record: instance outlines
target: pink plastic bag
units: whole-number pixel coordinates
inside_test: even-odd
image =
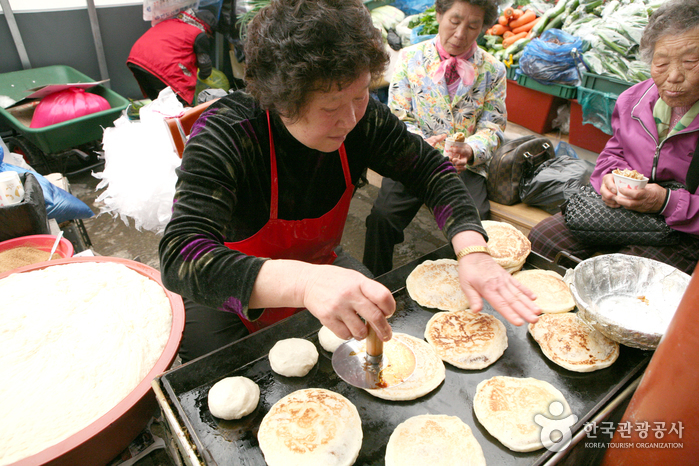
[[[81,88],[71,88],[50,94],[42,99],[37,106],[35,110],[31,121],[30,128],[39,128],[55,124],[75,118],[112,108],[109,103],[105,98],[98,95],[86,92]]]

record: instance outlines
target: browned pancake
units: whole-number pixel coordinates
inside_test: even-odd
[[[615,362],[619,354],[619,345],[585,323],[573,312],[558,314],[545,314],[540,316],[538,322],[534,324],[529,324],[529,332],[539,344],[544,354],[553,362],[569,370],[579,372],[590,372],[608,367]]]
[[[492,364],[501,357],[508,345],[506,329],[503,323],[493,316],[485,313],[473,313],[469,311],[458,311],[454,312],[443,312],[435,314],[426,325],[425,338],[435,349],[442,360],[462,369],[472,370],[485,368]]]
[[[500,265],[511,273],[520,270],[531,250],[531,244],[527,237],[519,230],[510,224],[503,222],[483,220],[482,224],[488,236],[487,246],[490,252],[491,257]]]

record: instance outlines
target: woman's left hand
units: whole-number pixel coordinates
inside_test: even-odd
[[[535,323],[541,311],[533,301],[537,298],[533,293],[518,281],[507,271],[499,265],[489,256],[483,253],[472,253],[459,260],[458,268],[461,285],[470,303],[470,311],[479,312],[482,308],[482,299],[486,299],[503,317],[511,323],[518,326],[526,322]]]
[[[511,323],[518,326],[525,322],[536,323],[541,310],[534,302],[536,295],[517,280],[507,271],[499,265],[487,253],[471,253],[458,260],[458,272],[461,286],[470,303],[470,311],[479,312],[482,308],[484,299],[488,301],[498,313]],[[485,245],[485,241],[481,235],[474,231],[467,231],[456,234],[452,241],[457,251],[468,245]]]

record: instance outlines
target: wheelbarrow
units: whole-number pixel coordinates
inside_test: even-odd
[[[54,172],[59,172],[65,175],[81,172],[101,164],[99,153],[104,127],[113,126],[114,122],[130,102],[118,94],[102,85],[97,85],[86,90],[103,97],[111,104],[109,109],[40,128],[30,128],[31,118],[39,100],[30,101],[6,108],[0,107],[0,132],[6,145],[10,151],[21,154],[30,166],[42,175]],[[29,95],[27,90],[51,84],[90,83],[96,81],[69,66],[57,65],[0,74],[0,96],[7,96],[17,102]],[[66,173],[69,163],[74,161],[72,156],[76,156],[80,169],[71,173]]]

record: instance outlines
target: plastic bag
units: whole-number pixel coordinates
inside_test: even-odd
[[[572,86],[580,85],[580,80],[575,60],[571,53],[575,48],[578,52],[583,50],[584,42],[579,38],[571,35],[559,29],[551,29],[544,32],[540,37],[536,38],[526,45],[519,63],[518,74],[524,74],[543,84],[560,84]]]
[[[81,88],[71,88],[52,93],[41,99],[34,112],[31,121],[30,128],[40,128],[101,111],[110,109],[112,107],[105,98],[96,94],[90,93]]]
[[[582,124],[592,124],[600,130],[609,135],[613,134],[611,123],[613,111],[615,106],[618,95],[580,87],[578,93],[578,100],[582,110]]]
[[[576,159],[580,159],[576,152],[571,145],[564,141],[559,141],[559,142],[555,149],[556,156],[566,155],[570,157]]]
[[[411,34],[410,43],[412,44],[416,44],[426,40],[429,40],[437,36],[436,34],[426,35],[422,35],[421,32],[424,26],[420,25],[411,30]]]
[[[184,112],[184,106],[178,99],[175,93],[169,86],[159,92],[158,98],[142,107],[139,111],[139,117],[140,121],[147,122],[154,121],[160,124],[164,118],[182,116]]]
[[[162,21],[175,17],[178,14],[190,8],[197,10],[199,4],[199,0],[144,0],[143,5],[143,17],[144,21],[151,21],[151,27]]]
[[[428,8],[434,5],[434,0],[395,0],[391,5],[399,9],[407,15],[411,15],[418,14],[424,12]]]
[[[81,200],[64,190],[55,185],[43,176],[32,170],[10,164],[4,161],[4,152],[0,147],[0,172],[12,170],[22,175],[26,173],[31,173],[37,180],[42,187],[47,217],[50,219],[55,219],[58,224],[63,222],[75,219],[82,219],[92,217],[94,214],[90,208]]]
[[[566,102],[566,104],[559,106],[557,110],[557,115],[552,122],[552,127],[560,130],[562,134],[569,134],[570,124],[570,104]]]
[[[227,93],[230,89],[230,84],[228,79],[224,73],[216,68],[212,68],[211,75],[205,79],[197,78],[197,83],[195,89],[195,96],[197,96],[203,91],[207,89],[220,89]],[[198,99],[196,104],[202,103]]]
[[[0,224],[2,224],[2,228],[0,228],[0,242],[23,236],[43,234],[50,234],[50,229],[47,220],[47,215],[42,188],[33,173],[28,172],[19,175],[25,191],[22,202],[8,206],[0,207]]]
[[[104,171],[92,175],[101,180],[96,190],[105,189],[96,200],[100,204],[100,214],[108,213],[115,218],[120,217],[125,224],[129,226],[129,219],[133,219],[136,227],[139,231],[144,229],[158,233],[162,233],[172,214],[172,206],[177,178],[175,171],[181,161],[174,149],[170,133],[164,120],[166,116],[177,116],[183,108],[170,89],[166,88],[159,95],[157,99],[141,109],[141,117],[139,121],[130,121],[124,115],[114,122],[114,126],[105,129],[102,141],[105,159]]]
[[[520,196],[523,203],[541,208],[552,214],[560,211],[560,206],[571,196],[579,191],[580,186],[587,184],[594,167],[592,163],[565,155],[560,155],[541,164],[534,172],[532,176],[523,178],[520,184]]]

